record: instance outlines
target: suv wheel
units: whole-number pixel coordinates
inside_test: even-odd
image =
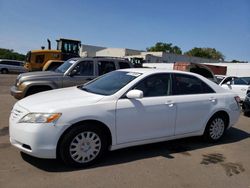
[[[64,163],[71,166],[80,167],[85,167],[95,163],[95,162],[99,160],[106,150],[107,148],[107,142],[106,135],[97,127],[93,125],[90,127],[85,126],[87,125],[81,125],[83,126],[78,126],[73,128],[63,137],[61,142],[59,146],[59,154]]]
[[[8,74],[9,70],[8,72],[8,69],[2,69],[1,72],[3,74]]]
[[[206,140],[211,142],[215,142],[221,139],[221,138],[224,134],[226,129],[226,121],[224,117],[219,115],[214,115],[209,121],[207,125],[205,130],[204,135],[203,135]]]

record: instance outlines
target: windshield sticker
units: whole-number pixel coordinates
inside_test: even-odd
[[[127,75],[137,77],[141,75],[141,73],[129,72],[125,75]]]

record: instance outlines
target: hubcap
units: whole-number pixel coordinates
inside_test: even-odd
[[[96,157],[99,153],[101,148],[101,142],[100,138],[96,133],[92,132],[83,132],[74,137],[71,143],[69,148],[70,152],[70,155],[73,160],[79,163],[86,163],[96,158]]]
[[[219,118],[217,118],[213,120],[210,127],[209,132],[212,139],[216,140],[220,138],[223,134],[224,133],[225,125],[223,119]]]

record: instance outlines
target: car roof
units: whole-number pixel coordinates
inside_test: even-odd
[[[85,57],[71,58],[71,60],[77,60],[75,61],[84,60],[91,60],[96,59],[99,60],[97,59],[101,60],[105,59],[106,60],[116,60],[123,61],[127,61],[129,60],[125,58],[115,57],[108,57],[98,56],[96,57]]]
[[[122,71],[135,72],[143,74],[161,73],[178,73],[190,75],[194,75],[196,76],[198,75],[200,77],[204,77],[200,75],[195,73],[185,71],[175,70],[171,70],[156,68],[130,68],[126,69],[120,69],[116,71]]]

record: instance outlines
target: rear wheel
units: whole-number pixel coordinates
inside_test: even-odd
[[[8,74],[9,70],[8,72],[8,69],[5,69],[5,68],[1,70],[1,73],[4,74]]]
[[[206,140],[211,142],[215,142],[221,139],[221,138],[224,134],[226,129],[227,124],[226,123],[226,119],[222,116],[218,115],[214,115],[209,121],[207,125],[205,130],[204,135],[203,135]]]
[[[81,167],[85,167],[95,163],[99,160],[106,150],[107,148],[107,139],[105,134],[97,127],[93,125],[90,127],[85,126],[87,125],[81,125],[83,126],[78,126],[73,128],[63,137],[61,142],[59,146],[59,153],[60,157],[64,162],[66,164],[72,166]]]

